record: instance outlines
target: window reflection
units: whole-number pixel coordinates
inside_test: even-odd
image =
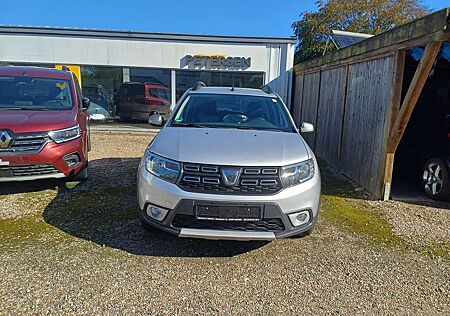
[[[82,90],[83,95],[89,98],[92,103],[108,111],[111,115],[115,115],[115,100],[122,81],[122,68],[117,67],[81,66]]]
[[[176,96],[177,100],[181,97],[186,90],[194,85],[198,81],[203,81],[208,86],[236,87],[251,88],[260,88],[264,82],[264,73],[253,73],[229,72],[207,71],[193,71],[181,70],[176,72]]]

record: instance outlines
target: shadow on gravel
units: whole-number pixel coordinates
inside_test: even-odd
[[[329,196],[345,198],[360,199],[368,200],[373,199],[370,194],[361,187],[357,186],[356,184],[343,174],[327,164],[324,160],[320,159],[318,160],[321,174],[322,188],[322,195]]]
[[[179,238],[170,234],[157,230],[147,232],[141,227],[138,212],[139,208],[136,196],[136,176],[139,159],[135,158],[129,159],[112,158],[95,160],[90,163],[91,175],[89,180],[74,186],[60,185],[57,196],[46,208],[43,215],[46,222],[73,236],[87,240],[103,246],[119,249],[135,255],[184,257],[226,257],[241,254],[264,246],[267,242],[244,242],[199,240]]]
[[[38,181],[20,182],[14,182],[2,183],[0,187],[0,196],[9,194],[28,193],[37,192],[49,189],[55,189],[64,185],[65,182],[61,180],[36,180]]]

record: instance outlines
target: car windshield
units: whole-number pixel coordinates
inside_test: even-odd
[[[295,131],[292,125],[285,107],[278,98],[269,97],[238,95],[216,94],[199,94],[195,93],[188,96],[180,106],[174,116],[171,126],[207,127],[226,128],[231,128],[280,131],[291,132]]]
[[[5,109],[30,110],[63,110],[72,109],[72,99],[69,82],[69,80],[40,78],[20,76],[0,76],[0,110]]]

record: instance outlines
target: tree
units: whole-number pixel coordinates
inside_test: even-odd
[[[375,35],[411,21],[425,15],[429,12],[428,8],[422,4],[421,0],[330,0],[326,1],[317,1],[318,12],[305,12],[300,15],[301,19],[292,25],[299,42],[296,55],[296,63],[322,55],[324,50],[326,41],[331,30],[337,30],[353,32],[366,33]]]

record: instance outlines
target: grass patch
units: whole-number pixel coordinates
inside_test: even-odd
[[[65,187],[68,189],[73,189],[79,185],[81,183],[77,181],[70,181],[72,182],[67,182],[65,183]]]

